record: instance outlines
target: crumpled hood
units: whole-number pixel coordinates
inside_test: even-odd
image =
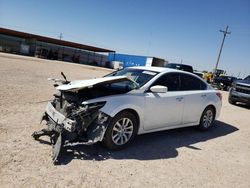
[[[105,77],[92,79],[86,80],[78,80],[72,81],[68,84],[61,85],[56,88],[57,90],[64,91],[75,91],[86,88],[90,88],[96,85],[101,84],[115,83],[116,82],[129,80],[131,81],[130,79],[125,76],[113,76],[109,77]]]

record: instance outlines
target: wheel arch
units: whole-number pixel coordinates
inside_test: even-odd
[[[206,108],[211,107],[213,108],[214,112],[214,120],[215,118],[217,113],[215,105],[211,104],[207,105],[204,109],[202,113],[203,113]]]
[[[136,134],[137,134],[140,127],[140,117],[137,111],[131,108],[127,108],[125,109],[124,109],[116,113],[115,116],[120,113],[124,112],[128,112],[134,115],[136,119],[137,123],[137,128],[136,132],[137,130]]]

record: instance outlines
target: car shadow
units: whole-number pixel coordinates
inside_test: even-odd
[[[192,145],[200,142],[204,142],[212,139],[228,135],[238,130],[239,129],[232,125],[219,121],[215,121],[215,126],[211,127],[210,131],[201,131],[194,127],[190,127],[159,132],[142,135],[138,136],[133,143],[127,148],[123,150],[115,151],[111,151],[106,149],[99,144],[88,146],[84,145],[72,146],[65,147],[63,152],[61,154],[59,160],[61,165],[67,164],[74,159],[102,161],[102,160],[113,159],[120,160],[124,159],[147,160],[153,160],[173,158],[177,157],[178,153],[177,148],[184,147],[191,149],[198,150],[203,150]]]

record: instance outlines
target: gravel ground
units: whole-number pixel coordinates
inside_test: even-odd
[[[51,159],[51,148],[46,139],[40,143],[32,139],[31,134],[41,128],[39,121],[47,102],[55,91],[51,82],[47,81],[47,77],[60,77],[61,70],[71,79],[83,79],[99,77],[111,71],[107,69],[40,59],[0,53],[0,73],[1,77],[0,86],[0,176],[1,187],[250,187],[250,112],[248,107],[230,105],[227,101],[228,93],[223,91],[223,105],[221,115],[213,128],[207,132],[201,132],[193,127],[155,133],[138,136],[134,143],[127,149],[115,152],[108,151],[99,144],[91,146],[79,146],[70,148],[64,157],[61,165],[53,166]]]

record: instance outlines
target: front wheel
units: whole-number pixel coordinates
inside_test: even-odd
[[[137,119],[136,118],[132,113],[124,111],[124,112],[119,113],[115,116],[106,130],[104,138],[102,142],[108,149],[117,150],[122,149],[131,143],[135,136],[136,136],[138,127]]]
[[[214,121],[215,117],[215,111],[213,107],[209,106],[203,111],[201,118],[200,119],[199,129],[200,128],[202,130],[206,130],[210,128],[212,125]]]

